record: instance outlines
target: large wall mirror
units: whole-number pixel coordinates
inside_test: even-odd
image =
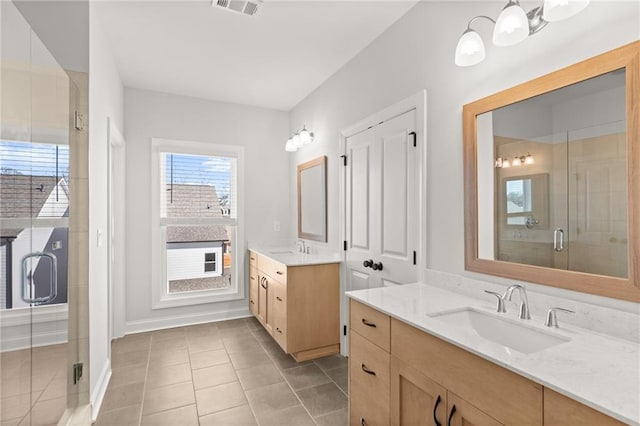
[[[640,41],[631,44],[464,106],[465,216],[465,266],[468,270],[627,300],[640,301],[639,265],[640,245]]]
[[[327,204],[326,181],[326,155],[298,165],[297,170],[298,206],[298,238],[327,242]]]

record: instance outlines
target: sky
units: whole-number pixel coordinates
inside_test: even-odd
[[[227,157],[178,154],[167,154],[165,162],[167,184],[171,184],[171,178],[175,184],[182,184],[215,185],[218,196],[229,195],[231,183],[232,168],[235,167],[235,158]]]
[[[0,169],[4,170],[11,169],[25,175],[48,176],[56,176],[56,146],[58,149],[58,176],[68,176],[69,172],[69,149],[68,145],[62,145],[35,143],[7,141],[0,141]]]

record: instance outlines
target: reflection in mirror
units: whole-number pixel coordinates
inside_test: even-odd
[[[298,197],[298,238],[327,242],[326,178],[326,156],[323,156],[297,166]]]
[[[485,113],[478,117],[478,149],[488,160],[478,165],[478,175],[484,175],[485,194],[496,194],[493,214],[479,212],[479,216],[496,222],[489,224],[495,235],[481,235],[479,245],[487,248],[480,253],[482,258],[617,277],[627,277],[627,158],[625,108],[625,70],[622,69]]]

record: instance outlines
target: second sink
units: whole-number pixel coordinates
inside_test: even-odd
[[[529,354],[561,344],[570,340],[570,339],[552,334],[524,325],[512,320],[469,308],[463,308],[454,310],[435,313],[428,316],[454,326],[474,331],[478,336],[495,343],[525,354]]]

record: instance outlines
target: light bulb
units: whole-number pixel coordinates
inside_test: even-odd
[[[521,165],[522,163],[522,161],[520,157],[514,157],[513,161],[512,162],[512,166],[514,166],[516,167]]]
[[[511,164],[508,159],[503,159],[502,164],[502,168],[508,168],[512,165]]]
[[[570,18],[585,9],[589,5],[589,0],[544,0],[542,18],[548,22],[555,22]]]
[[[303,145],[299,134],[297,133],[293,136],[292,140],[295,147],[298,148],[302,147],[302,145]]]
[[[290,152],[294,152],[298,149],[297,148],[294,143],[292,138],[289,138],[286,143],[285,147],[285,151]]]
[[[528,152],[524,162],[527,165],[535,164],[533,163],[535,162],[533,156],[531,156]]]
[[[299,134],[301,142],[303,146],[310,144],[313,140],[313,133],[309,132],[306,128],[307,127],[303,127]]]
[[[477,32],[469,28],[463,34],[460,38],[456,48],[455,57],[455,64],[462,67],[475,65],[483,61],[486,55],[483,41]]]
[[[510,1],[500,14],[494,28],[493,37],[493,43],[497,46],[509,46],[517,44],[521,42],[529,36],[529,22],[525,12],[515,1]]]

